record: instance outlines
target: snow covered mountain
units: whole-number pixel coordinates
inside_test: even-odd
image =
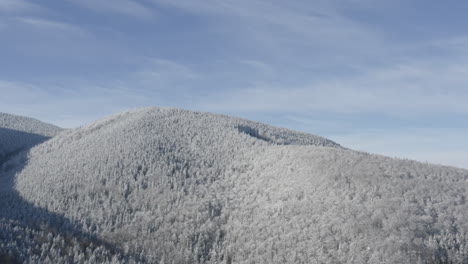
[[[9,156],[40,143],[57,134],[61,129],[55,126],[30,118],[8,114],[0,113],[0,165]]]
[[[468,171],[460,169],[391,158],[348,150],[329,140],[316,136],[226,116],[168,108],[147,108],[114,115],[77,129],[63,131],[51,139],[11,158],[3,165],[0,176],[6,183],[0,197],[0,261],[67,263],[412,263],[462,263],[468,261],[468,205],[465,200],[468,194]]]

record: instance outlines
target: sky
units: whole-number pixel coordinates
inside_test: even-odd
[[[29,116],[67,128],[74,128],[113,113],[148,106],[167,106],[232,115],[324,136],[352,149],[439,164],[468,168],[468,28],[468,1],[396,0],[290,0],[59,0],[54,1],[0,0],[0,112]]]

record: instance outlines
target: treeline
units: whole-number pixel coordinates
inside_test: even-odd
[[[468,206],[466,202],[468,171],[383,157],[344,149],[334,142],[315,136],[230,117],[166,108],[151,108],[112,116],[79,129],[66,131],[46,142],[8,161],[4,166],[3,178],[10,179],[13,188],[4,192],[1,200],[0,251],[6,256],[30,263],[52,261],[58,263],[91,263],[95,262],[150,263],[467,263]]]

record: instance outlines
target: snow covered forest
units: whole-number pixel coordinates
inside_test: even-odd
[[[62,130],[54,125],[46,124],[34,119],[18,116],[8,114],[0,113],[0,165],[9,157],[21,151],[44,141],[60,132]]]
[[[324,138],[232,117],[170,108],[153,107],[114,115],[76,129],[64,130],[32,119],[0,114],[0,263],[302,263],[468,263],[468,171],[353,151]]]

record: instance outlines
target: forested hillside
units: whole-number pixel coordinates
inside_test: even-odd
[[[17,155],[4,164],[0,176],[12,186],[3,191],[0,202],[0,260],[33,263],[264,263],[468,263],[468,206],[467,202],[468,171],[352,151],[324,138],[231,117],[169,108],[148,108],[114,115],[77,129],[64,131],[48,141]]]
[[[27,148],[40,143],[57,134],[61,129],[55,126],[41,122],[37,120],[30,118],[8,114],[0,113],[0,165],[5,161],[7,157]]]

